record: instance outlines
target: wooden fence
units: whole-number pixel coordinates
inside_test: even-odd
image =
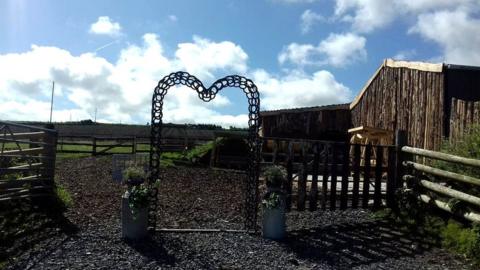
[[[458,214],[470,221],[476,222],[480,222],[480,198],[468,193],[476,186],[479,191],[480,182],[480,178],[465,175],[440,169],[435,167],[424,160],[439,160],[464,166],[480,168],[480,160],[466,158],[427,150],[405,146],[400,149],[404,155],[402,163],[405,169],[403,173],[403,179],[407,182],[409,187],[416,188],[420,194],[419,199],[438,208],[453,214]],[[452,199],[457,200],[468,206],[462,211],[458,212],[452,204]],[[459,183],[464,184],[467,188],[461,191],[453,188],[451,186]]]
[[[294,207],[300,211],[305,210],[308,202],[308,209],[313,211],[319,208],[326,209],[367,208],[371,207],[377,209],[384,205],[393,206],[396,186],[395,170],[397,161],[395,146],[353,144],[340,142],[283,139],[279,138],[266,138],[273,143],[272,152],[263,151],[264,161],[262,165],[277,164],[285,166],[287,170],[287,184],[285,188],[287,195],[287,209]]]
[[[450,141],[453,142],[457,141],[463,137],[468,128],[475,124],[480,124],[480,101],[467,101],[459,99],[452,98],[451,105],[450,117],[449,136]]]
[[[148,153],[150,150],[150,137],[121,137],[87,136],[60,136],[58,139],[57,153],[89,154],[95,156],[100,155],[121,154],[125,154]],[[181,137],[179,138],[162,138],[162,147],[164,152],[181,152],[205,141],[195,138]]]
[[[54,130],[6,122],[0,122],[0,202],[14,199],[50,195],[54,186],[54,180],[57,136],[57,132]]]

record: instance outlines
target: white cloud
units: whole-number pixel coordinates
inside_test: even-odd
[[[299,66],[312,65],[331,65],[337,67],[343,67],[358,61],[366,60],[367,53],[365,48],[366,42],[366,38],[353,33],[337,34],[332,33],[324,40],[323,40],[316,46],[309,44],[302,44],[292,43],[285,47],[279,55],[278,58],[280,64],[284,64],[288,62]]]
[[[447,8],[464,7],[472,9],[479,5],[479,0],[417,0],[413,1],[409,0],[394,0],[390,1],[378,0],[336,0],[335,11],[335,18],[351,24],[352,30],[363,33],[371,32],[377,29],[383,28],[389,25],[398,18],[407,15],[417,16],[421,13],[436,10],[441,10]]]
[[[213,72],[223,69],[225,69],[240,73],[245,73],[247,70],[247,64],[248,56],[239,45],[237,45],[229,41],[214,43],[207,39],[196,36],[193,37],[194,43],[180,43],[176,52],[175,55],[178,60],[180,65],[188,72],[204,77],[213,78]]]
[[[412,50],[402,50],[396,53],[392,58],[396,60],[411,60],[417,53],[415,49],[410,49]]]
[[[173,22],[177,22],[178,20],[177,16],[175,15],[170,15],[169,14],[168,19]]]
[[[288,76],[278,77],[263,70],[257,70],[253,72],[253,78],[257,85],[261,91],[261,100],[263,108],[267,110],[313,106],[332,104],[345,103],[351,101],[352,92],[347,87],[335,80],[334,75],[325,70],[318,71],[311,75],[305,74],[301,72],[293,72]]]
[[[144,123],[150,120],[151,99],[154,88],[162,77],[175,70],[187,70],[203,81],[217,79],[217,76],[234,73],[246,74],[255,81],[261,94],[262,109],[276,109],[348,102],[351,97],[351,92],[347,87],[336,81],[333,75],[327,71],[321,70],[311,74],[295,71],[281,77],[262,70],[250,70],[247,65],[248,55],[237,45],[229,41],[217,42],[195,36],[192,42],[179,43],[173,56],[166,55],[162,44],[156,34],[144,34],[142,44],[132,44],[121,50],[119,57],[115,62],[110,62],[104,58],[92,53],[73,55],[68,51],[54,47],[32,46],[31,51],[0,55],[0,86],[0,94],[2,98],[0,109],[0,119],[31,120],[47,120],[49,116],[51,80],[56,81],[56,92],[53,119],[57,121],[63,121],[93,118],[94,110],[98,109],[97,117],[103,121],[129,123],[137,122]],[[248,122],[248,114],[229,114],[221,113],[221,109],[234,103],[220,92],[212,102],[204,103],[191,88],[180,86],[169,90],[165,98],[163,111],[165,122],[190,123],[210,123],[225,126],[246,126]]]
[[[112,20],[107,16],[100,16],[94,24],[93,22],[90,26],[89,33],[101,35],[106,35],[115,37],[121,35],[121,31],[122,29],[119,23]]]
[[[449,11],[445,10],[427,13],[420,15],[416,24],[408,31],[411,33],[416,33],[428,40],[435,42],[442,48],[443,54],[443,61],[450,63],[473,65],[480,65],[480,19],[475,17],[467,10],[459,8],[453,11]]]
[[[309,8],[302,13],[300,20],[301,18],[301,23],[300,28],[301,26],[301,32],[304,34],[308,33],[311,29],[314,24],[320,21],[323,21],[324,19],[325,18],[321,15],[312,11]]]

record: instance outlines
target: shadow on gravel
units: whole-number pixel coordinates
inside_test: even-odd
[[[285,244],[300,257],[314,261],[325,262],[336,268],[350,268],[384,261],[390,258],[397,259],[403,257],[412,257],[425,251],[432,247],[432,242],[424,240],[420,237],[414,235],[407,231],[396,228],[386,221],[379,220],[359,223],[337,224],[319,228],[291,231]]]
[[[4,219],[0,223],[0,261],[6,260],[10,257],[13,257],[42,243],[42,248],[45,256],[60,247],[67,237],[74,235],[78,232],[78,227],[64,216],[65,209],[61,203],[55,198],[34,198],[32,199],[20,200],[3,203],[0,207],[0,216]]]
[[[159,236],[155,236],[153,237],[149,236],[140,242],[138,242],[125,240],[126,243],[135,250],[142,255],[158,263],[163,265],[174,266],[176,262],[175,256],[168,253],[168,251],[164,247],[166,242]]]

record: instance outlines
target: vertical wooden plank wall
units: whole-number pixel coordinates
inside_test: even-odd
[[[470,126],[480,124],[480,101],[475,102],[452,98],[451,104],[450,119],[450,123],[449,140],[453,142],[459,140],[467,131]]]
[[[431,72],[407,68],[396,68],[385,66],[372,81],[357,104],[351,110],[353,127],[367,126],[385,129],[393,131],[400,129],[408,131],[409,136],[408,145],[416,147],[436,150],[441,146],[444,127],[444,74],[439,72]],[[393,139],[381,144],[393,144]]]

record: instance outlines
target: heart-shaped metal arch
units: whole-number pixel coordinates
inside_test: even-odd
[[[259,132],[260,120],[259,116],[260,106],[260,99],[258,90],[253,81],[244,77],[236,75],[227,76],[214,82],[209,88],[205,88],[202,82],[194,76],[186,72],[179,71],[164,77],[155,88],[152,100],[151,123],[150,172],[149,183],[152,191],[150,195],[149,222],[149,226],[151,230],[155,230],[156,224],[156,218],[158,189],[153,184],[158,180],[162,181],[160,172],[161,140],[163,109],[163,102],[169,88],[176,85],[184,85],[196,91],[200,99],[206,102],[213,100],[219,91],[227,87],[234,87],[242,89],[248,100],[249,120],[248,145],[249,149],[247,173],[247,183],[245,200],[245,229],[249,231],[257,231],[258,189],[259,166],[261,143],[259,139]]]

